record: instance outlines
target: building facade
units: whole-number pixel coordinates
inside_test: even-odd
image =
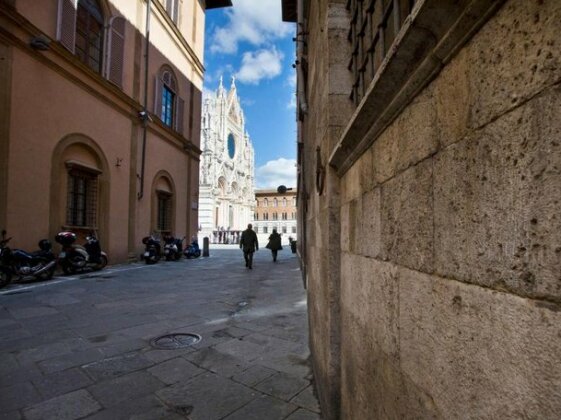
[[[255,200],[254,189],[254,149],[245,127],[245,119],[233,77],[230,88],[226,90],[223,86],[221,77],[218,89],[203,98],[201,145],[202,151],[200,169],[199,200],[199,224],[200,236],[209,238],[212,243],[237,242],[240,234],[252,219]]]
[[[198,167],[200,151],[200,126],[205,8],[224,6],[221,1],[167,0],[44,0],[39,7],[34,0],[0,0],[0,227],[7,229],[14,246],[32,250],[41,238],[53,238],[59,230],[74,230],[80,237],[95,231],[112,262],[125,261],[138,255],[142,247],[141,238],[151,232],[190,235],[197,233]]]
[[[559,45],[561,2],[516,0],[459,2],[445,0],[327,1],[283,0],[284,20],[297,22],[299,185],[299,250],[307,283],[311,352],[322,413],[328,419],[478,418],[557,418],[561,410],[561,276],[561,170],[561,52]]]
[[[288,244],[288,238],[297,239],[297,193],[296,189],[291,189],[282,194],[272,189],[255,190],[255,209],[253,223],[254,229],[258,236],[259,241],[262,246],[266,244],[269,236],[273,230],[277,228],[277,232],[282,235],[282,244]]]

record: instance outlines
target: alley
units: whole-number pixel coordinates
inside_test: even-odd
[[[12,419],[182,419],[319,419],[319,409],[313,391],[308,349],[306,301],[297,259],[286,247],[275,265],[266,249],[256,252],[254,270],[245,270],[241,251],[231,247],[211,250],[211,258],[160,263],[153,266],[137,264],[114,266],[103,271],[72,277],[58,277],[49,282],[12,285],[0,292],[0,417]],[[183,338],[202,338],[197,344],[179,348]],[[166,334],[194,334],[174,339],[155,339]]]

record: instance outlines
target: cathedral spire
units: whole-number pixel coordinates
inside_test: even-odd
[[[224,94],[223,79],[222,74],[219,79],[219,86],[217,92],[217,96],[219,97],[223,95]]]
[[[229,89],[234,90],[236,89],[235,80],[235,75],[231,77],[231,88]]]

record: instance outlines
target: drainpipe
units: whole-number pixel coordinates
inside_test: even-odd
[[[140,116],[143,122],[143,132],[142,155],[141,160],[140,187],[138,195],[139,200],[143,198],[144,188],[145,167],[146,155],[147,132],[148,122],[150,119],[148,111],[148,89],[149,67],[150,32],[151,0],[146,0],[146,18],[145,41],[145,52],[144,59],[145,57],[144,70],[144,87],[143,110],[140,114]]]

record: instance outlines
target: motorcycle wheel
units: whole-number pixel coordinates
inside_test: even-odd
[[[0,288],[4,287],[10,283],[12,275],[11,275],[10,271],[3,267],[0,267]]]
[[[74,274],[76,270],[75,269],[69,262],[66,262],[61,264],[63,272],[67,275]]]
[[[108,263],[108,260],[106,256],[105,255],[101,255],[100,258],[100,263],[97,264],[94,268],[95,271],[100,270],[104,268]]]
[[[56,265],[53,265],[50,269],[38,275],[39,279],[44,280],[51,280],[54,275],[56,267]]]

